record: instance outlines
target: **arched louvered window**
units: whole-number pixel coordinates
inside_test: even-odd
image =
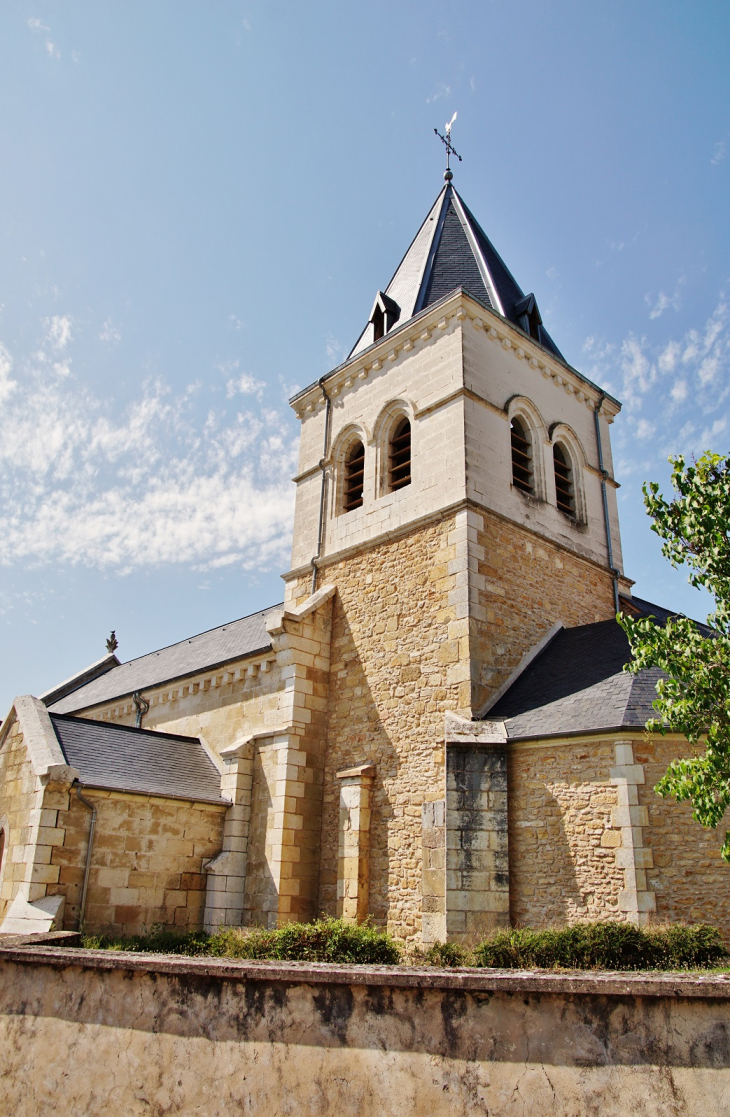
[[[364,471],[364,460],[365,456],[363,443],[358,441],[352,445],[347,454],[345,462],[344,501],[343,501],[345,513],[363,505]]]
[[[558,509],[569,515],[574,516],[576,510],[573,471],[569,454],[561,444],[555,444],[553,450],[556,493],[556,501]]]
[[[394,491],[411,483],[411,426],[408,418],[403,418],[396,426],[391,437],[389,451],[389,491]]]
[[[5,830],[0,828],[0,881],[2,878],[2,874],[5,849]]]
[[[514,418],[511,423],[511,447],[513,484],[524,492],[534,494],[534,479],[532,455],[532,446],[529,432],[520,419]]]

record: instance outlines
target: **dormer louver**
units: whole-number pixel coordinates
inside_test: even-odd
[[[378,341],[393,327],[400,317],[400,307],[394,300],[382,292],[378,291],[369,320],[372,330],[372,342]]]
[[[542,342],[542,320],[534,294],[530,293],[514,304],[514,313],[517,324],[524,333],[538,342]]]

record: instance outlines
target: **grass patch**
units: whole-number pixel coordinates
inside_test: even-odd
[[[473,951],[474,963],[481,967],[516,968],[544,968],[630,970],[679,970],[717,967],[728,956],[719,931],[708,924],[689,925],[677,924],[658,925],[642,928],[630,923],[606,922],[578,923],[568,927],[541,930],[509,929],[496,932],[481,942]]]
[[[357,925],[331,918],[323,918],[310,923],[290,923],[274,930],[259,928],[223,928],[213,934],[198,931],[181,934],[154,928],[149,934],[128,936],[84,935],[81,944],[84,948],[218,957],[360,964],[397,964],[401,959],[401,948],[391,936],[365,923]]]

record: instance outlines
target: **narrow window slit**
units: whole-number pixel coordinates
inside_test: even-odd
[[[526,493],[533,494],[534,490],[532,454],[531,442],[528,433],[518,418],[514,418],[511,423],[511,447],[513,484]]]
[[[364,445],[358,441],[351,448],[347,456],[345,466],[344,509],[347,512],[363,505],[364,473]]]
[[[556,492],[556,503],[559,510],[571,516],[575,516],[575,495],[573,479],[573,473],[570,463],[570,458],[566,452],[560,445],[556,444],[553,451]]]
[[[394,491],[411,483],[411,427],[408,419],[404,418],[398,423],[390,442],[389,485],[390,490]]]

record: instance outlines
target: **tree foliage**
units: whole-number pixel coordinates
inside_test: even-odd
[[[681,455],[671,459],[674,496],[667,502],[654,482],[644,486],[644,502],[653,522],[652,529],[662,540],[662,552],[674,567],[688,567],[690,585],[706,588],[714,596],[715,612],[708,617],[709,633],[684,616],[671,617],[663,627],[650,618],[619,617],[635,657],[626,669],[634,673],[656,666],[666,674],[657,684],[657,697],[653,703],[658,716],[646,723],[649,730],[682,733],[696,749],[693,758],[673,760],[655,789],[659,795],[691,802],[694,819],[708,829],[719,826],[730,800],[730,457],[707,453],[689,466]],[[722,858],[730,863],[730,832],[724,834]]]

